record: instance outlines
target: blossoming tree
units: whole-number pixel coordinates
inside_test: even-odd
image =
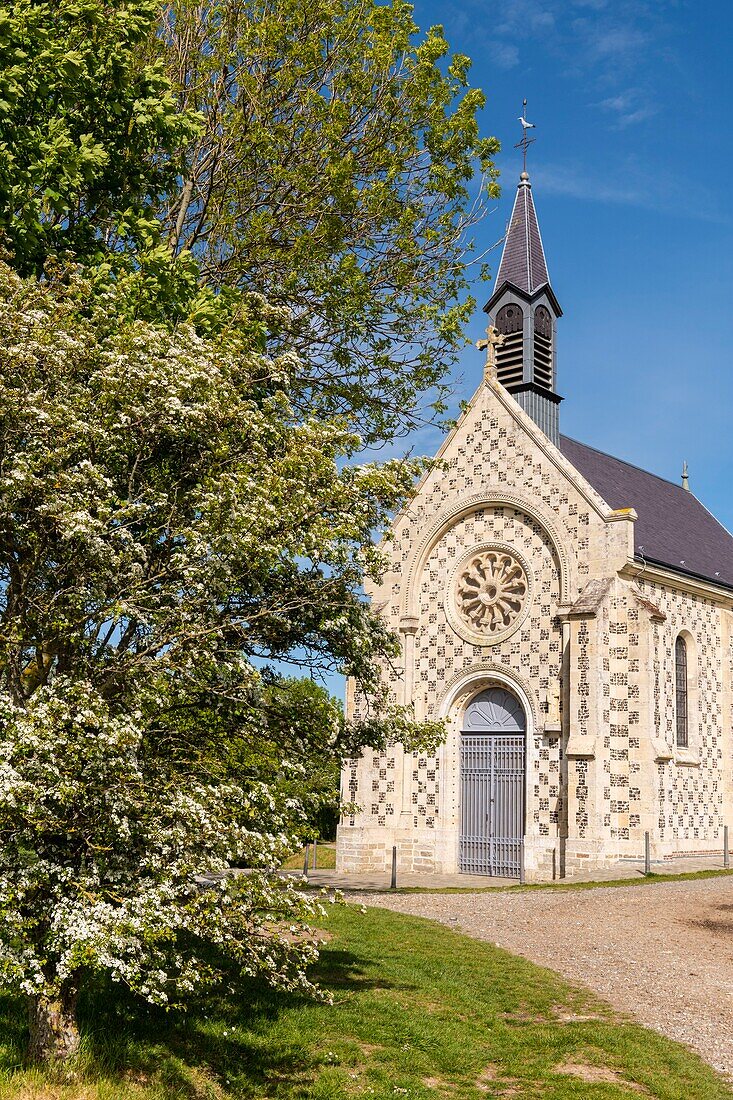
[[[81,276],[26,282],[4,265],[0,273],[0,983],[31,997],[32,1052],[41,1057],[67,1056],[78,1044],[74,1001],[87,976],[102,970],[156,1004],[173,1004],[199,983],[216,978],[196,947],[212,940],[250,972],[286,987],[309,988],[304,967],[314,948],[303,930],[315,904],[271,872],[289,848],[305,813],[297,794],[298,770],[309,751],[337,753],[406,729],[403,715],[383,713],[369,728],[346,729],[338,712],[286,680],[262,678],[254,660],[299,652],[335,662],[364,680],[393,652],[393,642],[358,597],[360,579],[380,566],[372,536],[413,480],[411,464],[344,465],[359,442],[340,422],[294,420],[286,391],[294,363],[286,356],[273,362],[251,348],[269,316],[258,300],[227,338],[205,340],[186,324],[172,330],[121,318],[117,289],[95,294]],[[241,876],[223,874],[235,858],[254,870]]]
[[[171,1005],[216,975],[204,958],[210,941],[252,973],[288,988],[307,989],[314,903],[271,872],[302,833],[319,791],[318,762],[440,732],[379,701],[379,672],[398,646],[360,596],[363,579],[380,571],[378,537],[413,485],[418,463],[359,464],[362,445],[389,442],[441,405],[441,387],[464,335],[470,228],[494,188],[493,139],[480,139],[476,117],[484,97],[468,83],[469,60],[451,56],[439,27],[418,42],[409,4],[339,1],[315,7],[304,0],[162,4],[155,0],[23,0],[0,13],[0,986],[29,996],[32,1053],[65,1058],[79,1043],[74,1004],[85,981],[102,970],[154,1003]],[[376,701],[368,718],[353,726],[318,686],[274,672],[281,660],[351,673]],[[483,197],[468,188],[475,166],[484,174]],[[236,858],[250,869],[244,876],[225,873]]]

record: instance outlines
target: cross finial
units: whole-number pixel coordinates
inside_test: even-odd
[[[499,332],[495,326],[489,325],[486,330],[487,338],[479,340],[476,345],[478,350],[486,350],[486,359],[484,369],[484,379],[488,380],[496,378],[496,348],[502,345],[505,340],[505,336]]]
[[[523,152],[523,176],[526,176],[527,167],[526,164],[528,146],[537,139],[528,137],[528,130],[535,128],[535,124],[528,122],[526,116],[527,99],[523,99],[523,110],[522,115],[517,118],[522,126],[522,138],[519,142],[515,144],[515,148],[522,148]]]

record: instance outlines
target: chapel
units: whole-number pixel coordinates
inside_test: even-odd
[[[400,870],[510,877],[542,882],[643,857],[647,831],[652,860],[722,853],[724,825],[733,823],[733,538],[690,491],[686,475],[678,485],[561,434],[556,330],[562,311],[549,277],[529,175],[520,177],[495,284],[486,308],[490,327],[484,378],[438,453],[443,462],[427,474],[406,508],[394,520],[388,572],[368,596],[402,641],[401,661],[385,675],[395,701],[412,706],[417,717],[441,717],[448,735],[434,754],[405,753],[400,745],[344,761],[341,797],[355,809],[338,826],[337,869],[346,872],[388,871],[395,845]],[[367,704],[347,684],[347,710],[351,715]]]

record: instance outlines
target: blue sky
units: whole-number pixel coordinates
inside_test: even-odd
[[[504,234],[521,165],[514,143],[522,136],[517,118],[526,95],[529,119],[537,124],[528,164],[552,282],[564,311],[558,334],[558,391],[566,398],[560,410],[563,432],[676,481],[687,458],[692,489],[729,529],[733,529],[733,218],[728,196],[733,156],[733,98],[729,54],[733,33],[733,4],[612,0],[509,0],[505,3],[417,1],[414,17],[422,29],[441,23],[453,49],[473,58],[472,80],[487,94],[482,130],[501,139],[502,198],[476,233],[480,250]],[[479,380],[480,354],[466,352],[456,396],[468,397]],[[478,339],[486,323],[479,311],[470,334]],[[430,450],[438,438],[425,433],[419,447]],[[489,294],[477,284],[475,293],[481,305]]]
[[[562,394],[561,431],[672,480],[680,478],[683,459],[688,459],[691,489],[728,528],[733,531],[733,220],[729,198],[733,165],[733,85],[729,55],[733,32],[733,4],[687,0],[507,0],[502,4],[468,0],[416,0],[415,20],[422,29],[442,23],[452,48],[473,58],[472,82],[486,93],[482,132],[500,138],[501,199],[476,232],[479,253],[504,236],[522,162],[514,144],[522,134],[517,120],[525,95],[536,138],[528,163],[552,283],[564,311],[558,331],[558,390]],[[479,385],[483,356],[469,348],[463,356],[455,388],[455,407]],[[416,453],[435,453],[442,437],[435,431],[423,431],[412,440]],[[469,333],[475,341],[484,334],[486,320],[479,308]],[[477,281],[473,291],[481,306],[491,291]],[[340,695],[342,678],[332,677],[328,685]],[[495,272],[501,249],[492,253]]]

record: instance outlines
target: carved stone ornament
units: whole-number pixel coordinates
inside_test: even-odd
[[[446,611],[453,627],[465,639],[479,645],[488,646],[502,640],[517,629],[529,609],[530,583],[526,565],[513,548],[502,544],[488,544],[474,548],[460,560],[447,594]]]

